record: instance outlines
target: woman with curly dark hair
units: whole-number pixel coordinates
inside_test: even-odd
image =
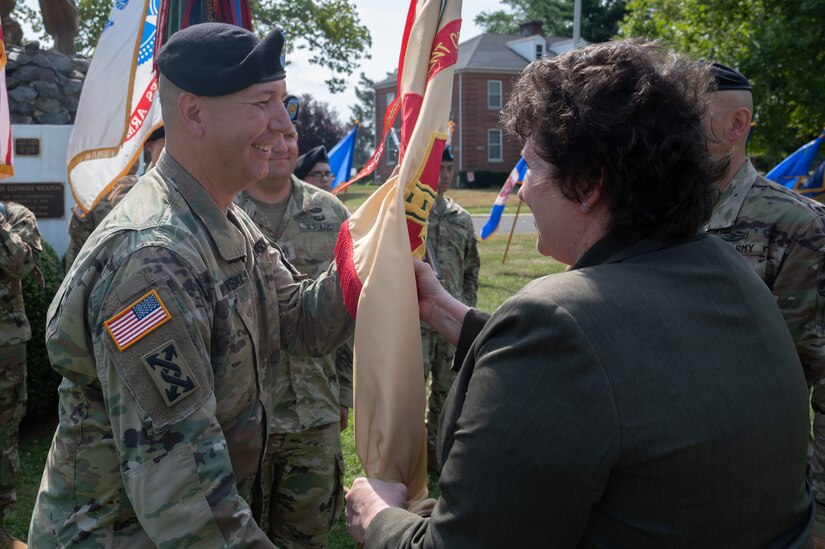
[[[520,77],[503,116],[505,127],[524,140],[523,154],[530,168],[519,196],[534,211],[538,252],[572,265],[570,271],[535,280],[490,315],[470,310],[448,296],[433,277],[418,280],[421,317],[458,345],[456,364],[462,366],[444,409],[440,431],[441,494],[429,519],[404,511],[405,487],[373,479],[357,479],[347,497],[349,531],[367,547],[798,547],[809,543],[814,508],[805,477],[808,430],[807,392],[794,347],[770,292],[734,251],[715,237],[700,233],[715,200],[712,183],[725,168],[726,161],[709,157],[702,122],[708,68],[674,55],[658,42],[629,41],[596,45],[532,63]]]

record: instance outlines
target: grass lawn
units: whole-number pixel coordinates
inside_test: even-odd
[[[535,250],[535,235],[514,235],[506,263],[502,265],[501,260],[507,239],[507,235],[494,235],[489,240],[479,243],[481,265],[478,299],[478,308],[492,312],[508,297],[512,295],[527,283],[535,278],[563,270],[564,266],[553,260],[540,256]],[[21,431],[20,454],[22,469],[18,485],[18,502],[6,519],[6,525],[13,535],[22,539],[26,538],[31,513],[54,428],[54,423],[31,426],[24,425]],[[346,485],[350,485],[355,477],[364,475],[355,451],[351,415],[350,426],[342,435],[342,444],[346,467]],[[332,533],[329,545],[330,549],[351,548],[356,549],[356,545],[347,534],[342,516]],[[430,476],[430,495],[437,498],[437,477]],[[473,194],[481,191],[466,191]]]
[[[492,205],[496,198],[500,189],[495,188],[487,189],[451,189],[448,193],[454,200],[472,214],[488,214]],[[351,212],[355,211],[377,187],[373,185],[367,185],[359,183],[354,183],[339,196]],[[505,209],[505,213],[515,213],[518,200],[514,193],[510,198]]]

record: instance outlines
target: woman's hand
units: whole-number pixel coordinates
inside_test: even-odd
[[[453,345],[457,344],[464,318],[469,308],[458,300],[453,297],[446,291],[433,270],[427,263],[414,259],[414,266],[418,295],[419,315],[420,319],[428,324]]]
[[[349,533],[357,543],[363,542],[366,531],[374,517],[381,511],[390,507],[396,507],[403,508],[407,498],[407,489],[404,484],[387,482],[376,478],[361,478],[355,479],[350,489],[346,495],[346,525]]]

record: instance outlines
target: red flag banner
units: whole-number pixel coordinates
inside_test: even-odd
[[[5,77],[5,68],[7,59],[3,41],[2,21],[0,19],[0,180],[14,175],[12,149],[11,131],[10,122],[10,114]]]
[[[388,132],[398,111],[402,116],[400,171],[368,198],[341,229],[336,250],[336,261],[348,311],[355,318],[354,373],[354,413],[356,448],[367,475],[406,484],[410,500],[407,506],[413,506],[427,498],[425,406],[424,376],[413,257],[422,258],[425,249],[428,214],[435,200],[439,168],[448,130],[453,77],[460,26],[461,0],[411,0],[399,65],[399,94],[385,120],[384,131]]]

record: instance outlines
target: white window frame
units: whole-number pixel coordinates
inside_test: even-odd
[[[386,137],[385,148],[385,152],[384,156],[386,160],[387,165],[394,165],[398,163],[399,150],[395,143],[390,131]]]
[[[501,80],[487,80],[487,105],[489,110],[499,110],[502,108],[503,100],[503,86]],[[492,87],[498,86],[498,93],[493,93]],[[493,99],[497,96],[497,103],[493,103]]]
[[[535,58],[537,59],[541,59],[544,55],[544,47],[541,43],[537,43],[535,47]]]
[[[500,129],[488,129],[487,134],[487,160],[492,163],[497,162],[503,162],[503,131]],[[498,156],[493,156],[493,147],[498,146]],[[494,136],[497,136],[498,143],[494,144]]]

